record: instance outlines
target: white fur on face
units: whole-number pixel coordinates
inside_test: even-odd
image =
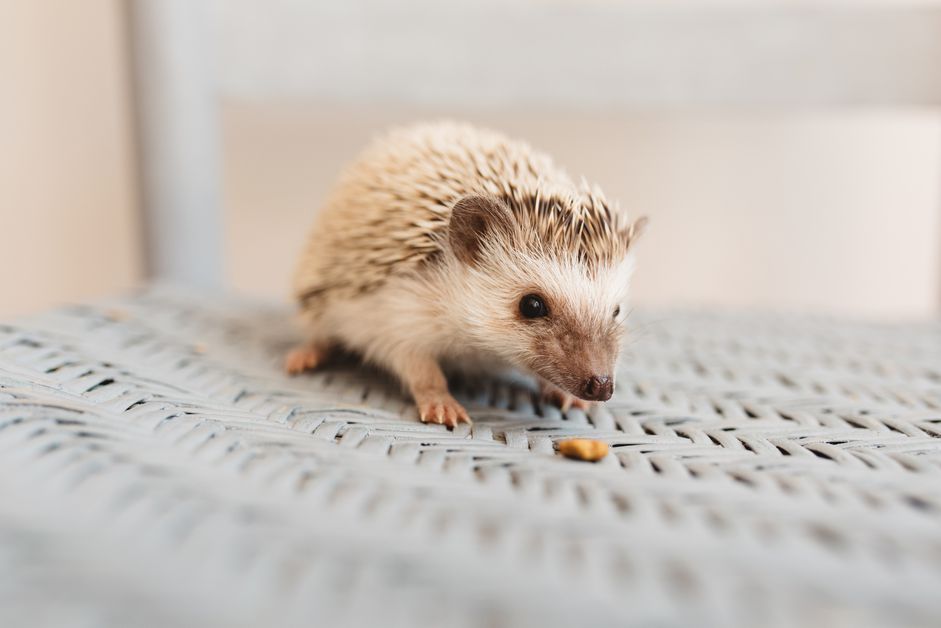
[[[567,369],[565,364],[547,364],[560,361],[553,353],[561,350],[554,344],[573,345],[584,348],[585,356],[571,355],[572,367],[580,377],[591,368],[609,368],[606,364],[575,364],[589,360],[591,355],[616,358],[626,314],[629,286],[634,263],[632,254],[627,256],[618,264],[590,269],[574,257],[554,261],[522,252],[514,252],[494,257],[476,267],[460,266],[451,269],[458,279],[448,282],[453,288],[444,299],[454,305],[453,314],[456,333],[480,349],[497,354],[507,361],[527,369],[542,364],[547,372]],[[531,321],[520,318],[518,307],[521,298],[529,294],[539,294],[549,306],[547,321]],[[567,337],[554,339],[546,334]],[[614,313],[619,307],[621,312],[615,318]]]

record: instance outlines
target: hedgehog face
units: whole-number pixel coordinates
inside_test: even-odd
[[[516,261],[504,278],[518,277],[513,289],[506,291],[503,316],[494,313],[503,332],[496,340],[505,349],[512,348],[513,362],[577,397],[594,401],[606,401],[613,392],[615,370],[624,332],[624,311],[630,272],[630,263],[598,269],[590,269],[574,260],[529,259]]]
[[[537,375],[577,397],[588,400],[607,400],[613,392],[615,368],[623,336],[627,294],[633,263],[632,256],[625,251],[620,258],[604,264],[591,264],[575,251],[564,253],[545,246],[539,251],[521,244],[520,224],[496,203],[475,201],[470,207],[460,204],[455,206],[455,212],[466,212],[472,215],[452,214],[450,241],[461,280],[453,298],[461,304],[457,311],[459,331],[477,346]]]

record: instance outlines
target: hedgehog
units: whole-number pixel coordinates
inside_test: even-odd
[[[490,373],[511,367],[535,376],[543,399],[566,410],[608,400],[614,389],[615,368],[625,331],[628,291],[634,264],[633,245],[646,223],[646,217],[632,221],[595,186],[575,182],[547,156],[497,132],[455,122],[433,122],[392,130],[372,143],[342,175],[316,219],[297,268],[293,287],[307,336],[285,356],[285,369],[292,374],[319,367],[339,348],[394,374],[415,402],[420,420],[449,426],[472,421],[466,410],[450,393],[445,372]]]

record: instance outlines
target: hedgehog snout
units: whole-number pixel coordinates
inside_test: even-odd
[[[580,361],[577,354],[570,354],[555,363],[553,368],[536,370],[543,377],[569,393],[586,401],[607,401],[612,397],[615,383],[612,373],[613,365],[604,363],[584,364],[590,360]]]
[[[592,375],[584,383],[580,396],[583,399],[593,401],[606,401],[612,397],[614,386],[613,378],[609,375]]]

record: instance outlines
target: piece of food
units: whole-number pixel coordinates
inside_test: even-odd
[[[607,443],[598,440],[588,439],[571,439],[558,442],[557,446],[558,450],[563,456],[573,459],[594,462],[600,460],[606,456],[609,449]]]

